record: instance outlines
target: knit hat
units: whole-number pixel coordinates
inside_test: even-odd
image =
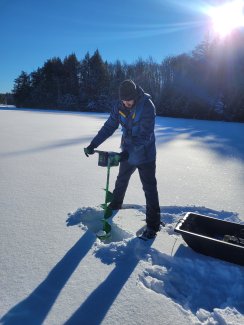
[[[119,96],[121,100],[126,101],[135,100],[137,96],[136,84],[131,80],[129,78],[128,80],[124,80],[120,85],[119,92]]]

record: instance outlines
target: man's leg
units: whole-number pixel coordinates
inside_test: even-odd
[[[111,203],[111,208],[113,209],[120,208],[123,202],[124,198],[128,185],[131,176],[136,169],[136,167],[131,165],[126,161],[120,162],[119,173],[115,184],[115,188],[113,192],[113,199]]]
[[[151,228],[155,231],[158,231],[160,227],[160,209],[158,196],[156,176],[155,177],[156,169],[156,163],[157,162],[153,161],[152,162],[144,164],[137,166],[145,195],[146,201],[146,222],[149,228]]]

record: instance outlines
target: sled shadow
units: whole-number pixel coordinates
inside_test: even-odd
[[[243,267],[200,254],[195,252],[185,245],[181,244],[174,256],[170,256],[152,248],[151,252],[152,262],[139,277],[140,282],[144,287],[168,298],[173,301],[187,312],[189,311],[197,316],[206,315],[206,321],[216,309],[234,308],[243,315],[244,313],[244,304],[243,300],[244,284],[244,276]]]
[[[75,325],[80,324],[82,319],[82,324],[101,324],[107,313],[118,295],[135,269],[142,256],[147,254],[154,240],[146,241],[148,242],[143,241],[138,238],[135,238],[127,242],[127,246],[123,245],[117,249],[120,251],[114,251],[113,247],[110,249],[105,247],[97,251],[96,256],[101,259],[103,263],[109,264],[115,262],[115,267],[105,280],[95,289],[80,307],[76,311],[64,325]],[[134,255],[132,252],[133,249]]]
[[[188,246],[181,244],[176,252],[174,257],[177,261],[171,268],[168,275],[168,281],[165,282],[165,292],[186,309],[189,309],[196,314],[198,310],[203,309],[213,313],[215,308],[224,308],[228,307],[237,309],[242,314],[244,314],[244,304],[243,300],[244,284],[244,268],[236,264],[229,263],[222,260],[201,254],[194,251]],[[172,294],[172,287],[176,278],[181,278],[181,284],[175,289],[179,293],[174,297]],[[187,291],[191,293],[188,297]]]
[[[93,245],[95,238],[90,232],[86,232],[66,254],[50,272],[47,277],[30,295],[7,312],[0,320],[1,325],[41,325],[45,319],[56,300],[61,291],[81,261]]]

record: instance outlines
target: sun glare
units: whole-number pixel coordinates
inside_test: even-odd
[[[229,2],[222,5],[218,7],[211,8],[209,11],[209,16],[210,16],[212,20],[213,30],[215,33],[221,37],[224,37],[228,35],[235,29],[239,27],[244,26],[244,1],[242,0],[234,0],[236,1]]]

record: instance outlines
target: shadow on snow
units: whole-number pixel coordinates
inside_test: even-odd
[[[243,300],[244,284],[244,274],[243,267],[207,256],[199,254],[195,252],[185,245],[181,244],[173,256],[166,255],[156,250],[151,250],[151,265],[148,266],[139,277],[142,285],[148,289],[165,296],[171,299],[185,310],[189,310],[197,316],[200,310],[203,309],[211,313],[215,308],[222,309],[229,307],[234,308],[244,315],[244,304]]]
[[[233,123],[210,121],[193,120],[185,119],[159,118],[156,121],[155,131],[158,147],[160,147],[166,143],[177,139],[190,140],[194,140],[196,146],[202,146],[217,153],[219,155],[226,158],[233,158],[241,160],[244,160],[244,125],[241,123]]]
[[[94,242],[94,237],[90,232],[86,232],[66,254],[50,272],[45,280],[25,299],[15,306],[4,315],[0,321],[1,325],[38,325],[42,324],[51,309],[62,289],[77,267],[80,262],[91,248]]]
[[[82,324],[100,324],[105,317],[110,308],[136,267],[141,258],[147,254],[154,240],[144,242],[137,238],[132,238],[127,244],[116,247],[116,250],[110,247],[105,247],[98,250],[95,255],[105,263],[108,264],[115,262],[115,267],[108,276],[90,295],[75,312],[65,324],[66,325],[78,325],[82,319]],[[140,254],[138,254],[138,250],[140,250]],[[109,249],[110,254],[107,253]]]

